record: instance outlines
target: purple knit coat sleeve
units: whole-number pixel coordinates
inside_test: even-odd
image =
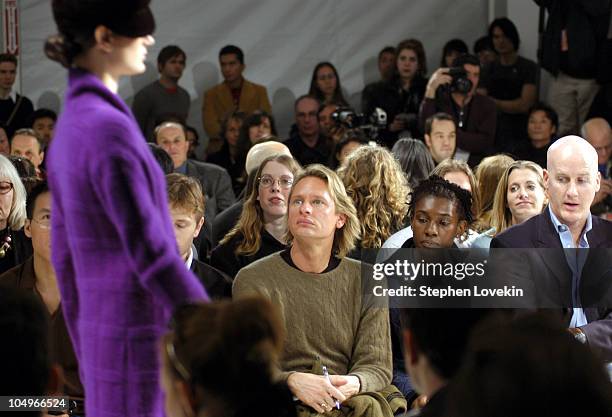
[[[52,259],[58,278],[66,322],[75,347],[86,397],[87,416],[163,416],[163,398],[159,382],[159,338],[166,332],[168,320],[174,308],[183,303],[208,299],[201,285],[186,267],[178,253],[169,214],[164,176],[152,155],[129,109],[119,97],[111,92],[93,75],[80,70],[71,70],[64,106],[48,156],[48,172],[52,198]]]

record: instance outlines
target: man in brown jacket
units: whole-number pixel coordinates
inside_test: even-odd
[[[216,86],[206,91],[203,103],[202,116],[205,131],[210,138],[219,136],[221,120],[233,111],[242,111],[249,114],[256,110],[263,110],[271,114],[271,107],[265,87],[251,82],[243,78],[242,74],[245,68],[243,51],[239,47],[232,45],[227,45],[219,51],[219,61],[224,81]]]

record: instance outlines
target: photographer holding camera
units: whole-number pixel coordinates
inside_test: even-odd
[[[488,97],[476,93],[480,75],[480,63],[477,57],[467,54],[454,59],[453,68],[440,68],[434,72],[427,85],[424,98],[421,104],[419,115],[419,125],[422,132],[426,119],[438,112],[444,112],[453,116],[457,125],[457,149],[454,159],[466,161],[472,167],[476,166],[493,146],[496,132],[496,109],[494,101]]]

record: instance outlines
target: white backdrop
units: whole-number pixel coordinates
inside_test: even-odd
[[[155,0],[152,5],[157,22],[156,45],[150,49],[148,71],[143,75],[122,80],[119,93],[129,102],[136,91],[156,78],[155,59],[160,49],[167,44],[178,44],[188,53],[187,67],[180,83],[192,96],[192,108],[189,122],[201,131],[200,109],[203,91],[221,81],[217,60],[218,49],[231,42],[245,50],[246,78],[267,86],[281,138],[286,135],[293,118],[292,104],[296,97],[307,92],[313,67],[320,61],[328,60],[336,65],[347,97],[352,104],[358,105],[361,91],[365,84],[377,78],[376,55],[383,46],[396,44],[403,39],[413,37],[423,40],[426,48],[429,74],[438,67],[443,44],[452,37],[462,38],[471,49],[473,42],[486,32],[490,0],[466,0],[450,2],[446,0],[334,0],[230,0],[218,1],[174,0]],[[44,39],[55,31],[48,0],[21,0],[22,50],[22,90],[39,108],[44,106],[59,110],[67,73],[60,67],[45,58],[42,49]]]

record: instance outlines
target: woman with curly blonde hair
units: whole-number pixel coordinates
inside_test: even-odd
[[[380,248],[385,240],[395,232],[403,227],[408,208],[407,203],[409,190],[405,176],[398,162],[387,148],[364,146],[352,152],[338,172],[344,184],[348,195],[353,199],[361,225],[361,248]]]
[[[301,169],[299,165],[292,157],[283,154],[269,157],[263,160],[255,174],[255,185],[245,200],[242,212],[237,223],[226,235],[212,252],[211,257],[211,265],[224,272],[234,279],[240,269],[261,258],[284,249],[287,243],[285,237],[287,228],[285,218],[288,205],[288,197],[295,177]]]

